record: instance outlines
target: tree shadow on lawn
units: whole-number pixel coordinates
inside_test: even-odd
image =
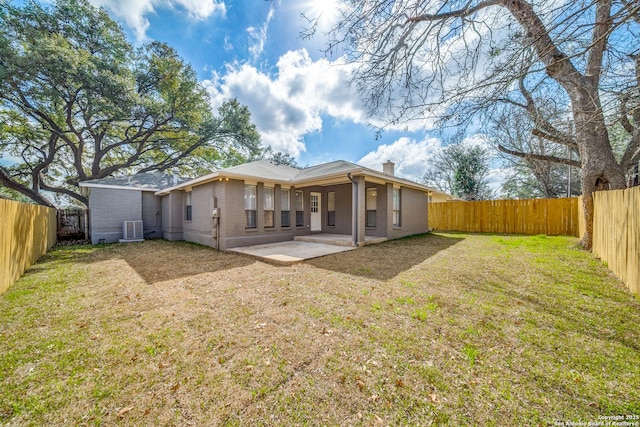
[[[130,267],[148,284],[182,278],[207,273],[212,273],[246,266],[253,264],[255,260],[219,251],[209,247],[187,242],[174,242],[159,239],[139,242],[72,247],[66,247],[50,252],[40,261],[28,270],[27,274],[32,274],[49,268],[49,263],[56,262],[73,262],[90,264],[105,263],[106,273],[113,271],[114,275],[123,273],[115,271],[119,268],[118,261],[124,261]]]
[[[521,311],[535,313],[536,330],[552,333],[568,333],[589,336],[597,342],[615,342],[635,351],[640,351],[640,344],[638,344],[638,329],[634,326],[640,324],[640,302],[630,297],[628,291],[621,286],[617,288],[606,282],[601,282],[596,278],[590,286],[577,284],[565,278],[559,280],[556,274],[542,271],[538,273],[547,278],[544,284],[533,286],[529,288],[513,284],[512,277],[505,274],[492,273],[501,279],[495,283],[484,281],[468,288],[495,297],[488,296],[482,299],[488,300],[503,301],[506,297],[510,304],[519,305]],[[511,287],[495,284],[497,283],[512,283]]]
[[[148,284],[152,284],[207,273],[213,273],[253,265],[257,261],[250,257],[218,251],[209,247],[187,242],[172,242],[158,239],[132,243],[65,247],[51,251],[36,264],[31,267],[25,274],[33,274],[50,268],[51,264],[63,262],[92,264],[105,263],[101,270],[93,274],[122,275],[122,267],[117,264],[122,260]],[[313,259],[305,262],[318,268],[375,279],[384,280],[390,279],[463,240],[463,237],[455,238],[429,234],[423,234],[362,247],[354,250]]]
[[[462,241],[464,237],[455,238],[431,234],[421,234],[377,244],[369,245],[350,251],[326,256],[306,261],[304,262],[319,268],[364,277],[382,280],[390,279],[435,255]]]

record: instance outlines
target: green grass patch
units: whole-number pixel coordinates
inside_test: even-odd
[[[550,425],[559,420],[587,423],[605,415],[640,415],[640,299],[628,293],[599,260],[577,247],[577,239],[564,237],[482,235],[439,233],[391,241],[287,267],[274,266],[192,244],[152,241],[135,244],[55,248],[0,297],[0,424],[19,426],[60,425],[365,425]]]

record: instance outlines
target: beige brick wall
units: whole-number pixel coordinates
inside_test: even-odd
[[[317,186],[298,188],[290,187],[290,227],[282,227],[280,219],[281,205],[280,185],[265,184],[275,190],[274,228],[264,228],[263,198],[265,183],[258,182],[256,186],[257,205],[256,220],[257,226],[254,230],[246,228],[246,219],[244,207],[244,180],[225,180],[201,185],[192,189],[192,209],[193,217],[191,221],[174,221],[179,216],[176,207],[179,201],[179,212],[184,211],[184,191],[171,192],[172,220],[164,219],[165,235],[167,226],[173,224],[175,237],[179,232],[177,222],[182,226],[184,240],[191,241],[225,250],[234,247],[291,240],[297,235],[310,234],[310,192],[321,192],[322,231],[327,233],[352,234],[352,184],[346,184],[323,187]],[[365,182],[364,177],[359,177],[358,209],[360,213],[358,223],[361,241],[365,235],[374,236],[387,236],[391,238],[426,232],[426,194],[406,188],[402,188],[402,226],[396,229],[392,228],[392,186]],[[377,221],[375,227],[365,229],[365,204],[367,187],[375,187],[378,193],[377,200]],[[327,226],[327,194],[330,190],[336,192],[336,225],[332,227]],[[303,191],[304,203],[304,225],[296,228],[295,221],[296,212],[295,197],[296,190]],[[214,222],[211,214],[213,207],[218,207],[220,211],[218,239],[213,237]]]
[[[389,233],[389,238],[397,238],[427,232],[427,202],[428,196],[423,192],[405,187],[401,187],[401,227],[391,229]]]
[[[162,202],[161,197],[157,196],[152,192],[144,191],[142,194],[142,212],[143,230],[145,238],[148,239],[163,238],[162,227]]]
[[[344,184],[333,186],[323,187],[322,201],[323,227],[323,231],[328,233],[345,234],[351,234],[352,226],[352,184]],[[336,213],[335,226],[332,227],[327,225],[328,205],[328,198],[327,194],[330,192],[335,192],[335,201]]]
[[[180,190],[174,191],[162,197],[162,209],[163,213],[162,218],[163,238],[169,240],[183,240],[183,226],[184,204],[183,198],[184,192]]]
[[[89,200],[90,228],[90,237],[92,244],[96,244],[103,239],[106,242],[116,242],[123,237],[122,232],[124,220],[142,220],[142,192],[137,190],[127,190],[96,188],[91,188]]]
[[[183,220],[183,226],[184,240],[190,241],[209,246],[215,247],[215,242],[213,238],[213,224],[212,211],[214,204],[214,183],[208,183],[194,187],[191,192],[192,213],[192,217],[191,221]]]
[[[257,227],[253,229],[246,229],[246,219],[244,207],[244,181],[236,180],[216,182],[215,193],[218,205],[221,211],[220,226],[220,250],[240,246],[275,242],[280,241],[292,240],[297,231],[295,225],[295,189],[290,189],[291,221],[291,227],[281,227],[280,220],[280,187],[270,184],[266,185],[274,188],[275,201],[274,218],[274,228],[264,228],[264,221],[263,198],[265,184],[260,182],[256,185],[257,208],[256,217]],[[306,202],[304,210],[309,210]],[[305,232],[304,227],[300,231]]]
[[[366,227],[366,235],[370,236],[385,237],[387,234],[387,208],[388,210],[387,201],[387,192],[386,185],[381,185],[367,182],[365,186],[367,188],[375,188],[377,192],[376,221],[375,227]]]

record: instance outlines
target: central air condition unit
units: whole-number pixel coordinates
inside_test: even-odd
[[[140,241],[144,240],[143,229],[143,222],[139,220],[134,220],[130,221],[124,221],[123,226],[123,239],[119,240],[122,242],[133,241]]]

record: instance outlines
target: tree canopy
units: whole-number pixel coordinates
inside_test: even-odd
[[[492,193],[487,181],[490,165],[491,156],[486,148],[479,146],[470,146],[459,142],[448,145],[436,156],[435,160],[423,178],[426,184],[465,200],[485,200],[491,198]]]
[[[342,12],[342,17],[329,34],[328,52],[343,54],[355,67],[353,82],[372,113],[386,117],[390,124],[422,121],[436,116],[442,124],[458,125],[469,123],[477,113],[502,102],[518,105],[530,113],[541,135],[557,143],[574,147],[579,154],[586,226],[583,244],[590,248],[592,236],[593,201],[592,194],[596,189],[625,187],[625,166],[640,160],[640,98],[638,94],[640,53],[638,46],[640,23],[638,2],[629,0],[560,1],[490,0],[348,0]],[[570,138],[548,126],[530,102],[531,96],[544,86],[543,96],[566,100],[570,107],[574,135]],[[620,122],[629,136],[627,148],[620,162],[614,155],[607,128],[613,122]]]
[[[240,163],[261,152],[259,133],[251,122],[249,110],[233,99],[224,103],[214,115],[205,89],[198,83],[196,73],[169,45],[154,41],[134,49],[121,29],[104,10],[91,6],[87,0],[59,0],[47,8],[31,0],[20,7],[4,2],[0,3],[0,151],[21,160],[15,165],[0,172],[0,180],[8,187],[46,203],[40,192],[44,190],[86,203],[86,199],[78,190],[78,182],[117,174],[173,169],[185,175],[199,174],[212,168]]]

